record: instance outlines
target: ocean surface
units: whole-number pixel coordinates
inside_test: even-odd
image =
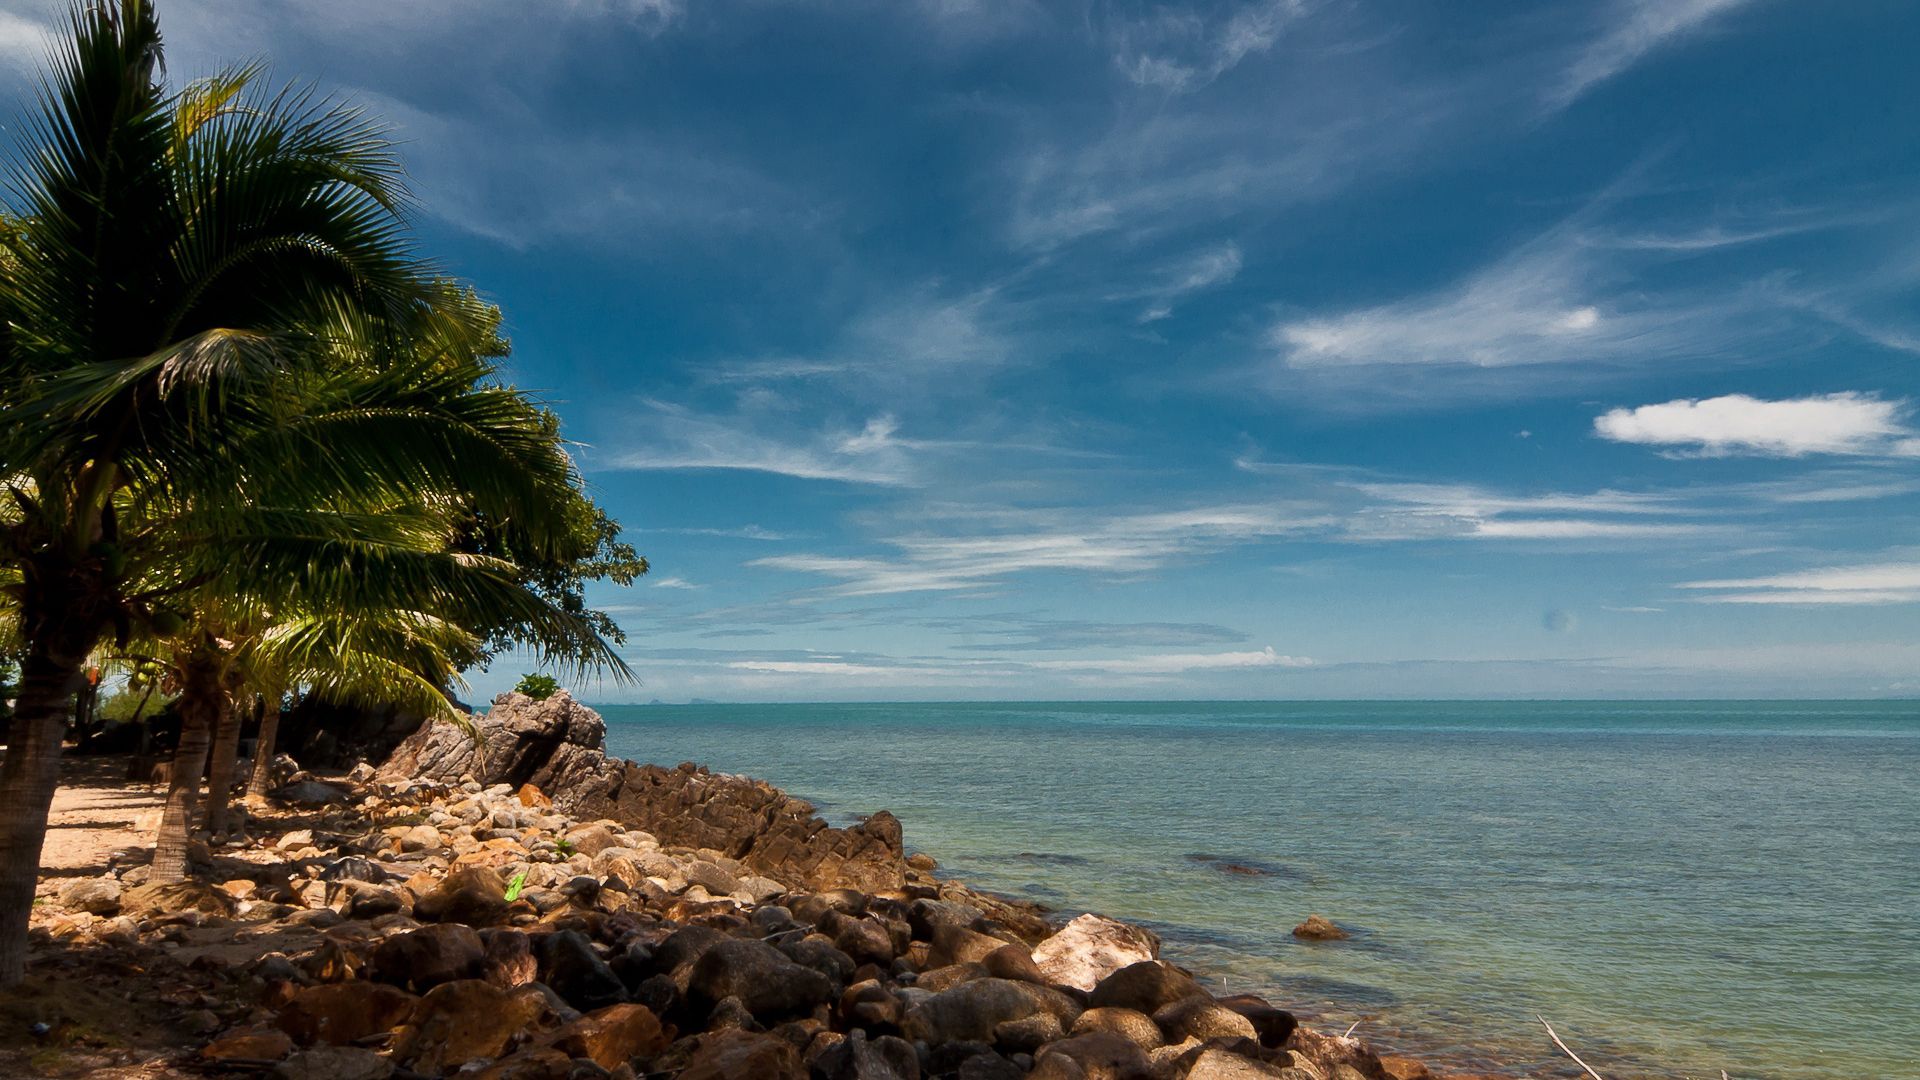
[[[1920,702],[1404,702],[1380,703],[923,704],[606,706],[612,752],[665,765],[687,760],[763,778],[813,802],[836,824],[885,807],[903,819],[908,844],[975,885],[1048,903],[1066,915],[1092,909],[1154,927],[1168,955],[1229,989],[1260,992],[1342,1029],[1352,1022],[1381,1043],[1516,1075],[1575,1075],[1539,1030],[1536,1011],[1607,1078],[1732,1076],[1735,1080],[1920,1080]],[[1308,913],[1322,913],[1355,932],[1345,943],[1299,943],[1288,931]],[[1224,861],[1262,872],[1228,873]]]

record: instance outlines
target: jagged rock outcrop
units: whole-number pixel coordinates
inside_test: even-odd
[[[388,785],[418,780],[452,784],[471,779],[483,784],[533,785],[551,799],[555,808],[581,820],[611,819],[654,834],[665,845],[717,851],[770,878],[817,889],[850,888],[870,892],[901,888],[907,878],[900,822],[885,810],[850,828],[834,828],[818,817],[812,805],[759,780],[716,773],[687,763],[671,769],[610,758],[604,753],[605,722],[598,714],[559,691],[540,701],[514,692],[497,697],[490,712],[474,717],[472,732],[444,722],[425,725],[402,742],[380,768],[375,779]]]

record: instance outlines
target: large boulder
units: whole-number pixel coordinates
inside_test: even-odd
[[[383,941],[373,951],[368,977],[418,992],[423,992],[443,983],[480,977],[484,971],[486,951],[479,934],[469,927],[456,923],[445,923],[395,935]]]
[[[566,930],[534,936],[532,949],[538,961],[541,980],[568,1003],[577,1009],[593,1009],[623,1001],[626,996],[626,985],[597,952],[588,938],[578,931]]]
[[[496,870],[480,866],[462,866],[454,869],[432,889],[415,899],[414,916],[425,922],[454,922],[476,927],[491,926],[504,920],[508,907],[505,895],[507,883]]]
[[[377,781],[394,784],[417,779],[453,784],[469,778],[486,785],[505,783],[518,787],[530,783],[543,791],[558,792],[574,773],[591,774],[607,763],[601,751],[606,725],[596,712],[574,701],[563,689],[541,700],[513,692],[499,696],[487,713],[471,718],[471,730],[444,722],[423,725],[398,746],[376,774]]]
[[[480,979],[443,983],[422,996],[406,1023],[395,1034],[392,1058],[409,1069],[437,1076],[476,1059],[500,1057],[520,1034],[544,1019],[553,1019],[549,1001],[534,986],[507,991]]]
[[[690,970],[688,993],[693,1002],[711,1007],[728,998],[736,998],[755,1018],[764,1019],[803,1013],[835,996],[834,984],[824,973],[797,963],[772,946],[754,939],[726,939],[705,950]]]
[[[1103,979],[1126,966],[1159,958],[1160,942],[1150,931],[1099,915],[1090,913],[1079,916],[1034,948],[1033,957],[1043,974],[1053,983],[1090,991]]]
[[[807,1072],[801,1062],[799,1053],[792,1044],[776,1036],[729,1029],[703,1036],[676,1080],[805,1080]]]
[[[297,991],[281,1009],[276,1024],[299,1044],[348,1044],[390,1029],[410,1014],[417,1000],[412,994],[388,985],[355,980],[314,986]]]
[[[111,916],[119,913],[121,906],[121,889],[118,882],[110,878],[88,878],[75,881],[64,886],[57,892],[61,906],[73,911],[81,911],[100,916]]]
[[[974,979],[915,1002],[908,1010],[902,1026],[908,1038],[923,1039],[930,1045],[961,1041],[992,1043],[1021,1040],[1029,1033],[1029,1026],[1023,1024],[1044,1016],[1062,1030],[1070,1028],[1083,1009],[1069,996],[1052,988],[997,978]]]
[[[1089,999],[1089,1006],[1127,1008],[1151,1015],[1168,1005],[1188,997],[1205,996],[1205,991],[1189,976],[1178,968],[1161,961],[1146,961],[1127,966],[1102,979],[1093,989]]]
[[[554,1036],[554,1045],[574,1058],[587,1058],[610,1071],[636,1057],[650,1057],[665,1049],[670,1040],[656,1015],[645,1007],[633,1004],[614,1004],[577,1018],[566,1025]]]

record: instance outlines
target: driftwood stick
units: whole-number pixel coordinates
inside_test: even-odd
[[[1356,1030],[1364,1018],[1355,1020],[1343,1034],[1342,1038],[1346,1038],[1351,1037],[1354,1030]]]
[[[1536,1018],[1543,1026],[1556,1046],[1574,1061],[1594,1080],[1605,1080],[1562,1041],[1548,1022],[1540,1014],[1536,1014]]]

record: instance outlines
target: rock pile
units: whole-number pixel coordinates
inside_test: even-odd
[[[429,731],[403,745],[380,771],[362,765],[326,800],[250,850],[211,858],[215,883],[143,884],[142,866],[118,863],[109,877],[67,885],[40,926],[56,937],[122,948],[129,966],[201,980],[179,1000],[199,1006],[183,1023],[202,1033],[201,1067],[270,1073],[282,1080],[400,1080],[457,1075],[475,1080],[1210,1080],[1390,1080],[1417,1063],[1381,1060],[1360,1040],[1311,1032],[1286,1011],[1251,995],[1217,997],[1163,958],[1153,933],[1090,913],[1054,929],[1033,909],[935,878],[930,858],[901,859],[898,826],[830,831],[805,805],[763,785],[689,768],[649,771],[599,754],[605,726],[590,712],[558,694],[544,703],[503,698],[466,751]],[[849,887],[845,867],[883,862],[893,861],[880,887]],[[584,793],[546,789],[539,781],[593,782],[615,780]],[[631,814],[586,816],[567,807],[626,808]]]
[[[471,732],[449,724],[427,724],[403,741],[377,773],[388,784],[417,779],[446,783],[531,784],[553,795],[558,810],[585,818],[606,818],[652,833],[668,844],[715,850],[755,871],[811,889],[852,888],[867,891],[898,889],[906,883],[906,863],[899,822],[884,810],[851,829],[829,828],[809,804],[759,780],[716,773],[686,763],[672,769],[609,758],[604,752],[605,722],[562,690],[540,701],[515,692],[499,696],[490,711],[474,718]]]

